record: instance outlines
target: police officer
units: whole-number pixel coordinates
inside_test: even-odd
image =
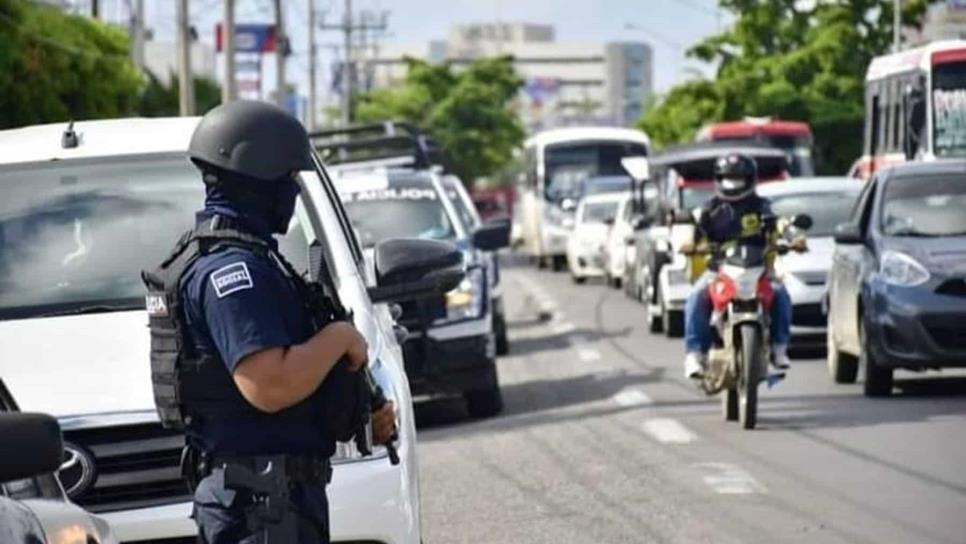
[[[237,101],[217,107],[204,116],[192,137],[187,156],[200,169],[206,189],[205,208],[197,214],[195,230],[187,234],[157,272],[145,274],[152,328],[152,367],[156,401],[163,423],[185,428],[189,449],[189,472],[198,471],[193,513],[203,542],[210,544],[263,542],[250,524],[256,493],[226,485],[226,468],[233,463],[258,471],[253,460],[260,456],[283,455],[290,512],[297,521],[298,543],[329,542],[329,524],[325,486],[332,473],[328,461],[335,449],[335,438],[327,427],[328,396],[334,394],[325,381],[342,364],[346,374],[360,371],[367,363],[367,343],[352,325],[341,320],[316,327],[305,302],[306,285],[279,253],[273,235],[288,231],[299,189],[296,173],[313,168],[307,134],[301,124],[282,110],[263,102]],[[385,443],[394,432],[395,413],[390,403],[372,415],[374,442]]]
[[[769,201],[757,195],[757,165],[751,157],[737,152],[719,157],[714,164],[714,181],[715,195],[703,206],[696,232],[695,244],[705,241],[714,249],[735,241],[767,248],[777,234],[775,230],[775,220]],[[685,307],[685,342],[686,354],[684,365],[686,378],[699,379],[706,366],[707,357],[712,341],[710,318],[712,309],[707,287],[714,274],[707,272],[693,285]],[[775,283],[771,313],[772,365],[781,370],[787,369],[789,365],[787,353],[792,314],[791,300],[783,285]],[[794,240],[791,247],[799,252],[804,250],[804,239]],[[710,272],[717,269],[717,259],[713,256],[709,266]],[[692,244],[682,250],[687,253],[694,249]]]

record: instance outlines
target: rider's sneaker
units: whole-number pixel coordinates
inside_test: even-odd
[[[687,352],[684,362],[685,377],[689,379],[700,379],[703,377],[706,367],[707,355],[700,352]]]
[[[775,369],[782,370],[786,370],[790,368],[790,360],[787,354],[787,345],[776,344],[772,346],[772,365]]]

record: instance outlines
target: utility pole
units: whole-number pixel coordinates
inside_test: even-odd
[[[277,42],[276,49],[276,101],[279,107],[286,109],[287,105],[287,91],[285,87],[285,65],[286,55],[288,51],[288,40],[285,31],[284,23],[283,4],[281,0],[274,0],[276,20],[276,38]]]
[[[901,48],[901,0],[894,0],[893,15],[893,52],[899,52]]]
[[[178,0],[177,10],[178,47],[179,97],[179,111],[181,116],[194,116],[195,110],[193,91],[193,79],[191,67],[191,40],[189,24],[189,11],[188,0]]]
[[[130,24],[129,28],[130,40],[130,52],[132,61],[138,69],[143,71],[144,67],[144,44],[145,40],[144,21],[144,0],[134,0],[133,7],[133,11],[130,15]]]
[[[235,64],[235,31],[234,6],[235,0],[224,0],[224,21],[222,29],[222,40],[224,60],[225,80],[222,89],[222,103],[227,103],[233,101],[237,98],[237,88]]]
[[[316,72],[317,56],[315,37],[316,15],[315,0],[308,0],[308,42],[309,64],[309,86],[308,109],[307,121],[309,130],[315,130],[317,127],[317,120],[316,116],[317,104]]]
[[[91,0],[91,16],[95,19],[99,19],[100,11],[100,5],[99,0]]]
[[[352,113],[351,108],[353,95],[355,90],[354,67],[355,60],[354,56],[353,35],[354,31],[379,30],[385,30],[386,26],[385,16],[378,23],[354,22],[352,7],[352,0],[345,0],[345,11],[342,24],[330,25],[323,24],[319,27],[324,30],[335,30],[343,32],[343,42],[344,58],[343,65],[341,107],[343,124],[348,125],[352,120]]]

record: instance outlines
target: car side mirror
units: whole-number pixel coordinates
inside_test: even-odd
[[[0,482],[8,482],[57,471],[62,463],[64,458],[61,430],[57,420],[47,414],[10,412],[0,414],[0,434],[3,438],[0,442]]]
[[[795,227],[803,231],[808,230],[813,226],[813,221],[810,215],[806,214],[798,214],[793,217],[791,223]]]
[[[475,229],[472,235],[472,245],[476,248],[485,251],[494,251],[509,246],[510,230],[510,223],[505,221],[485,224]]]
[[[462,252],[453,244],[439,241],[414,239],[388,239],[375,246],[375,256],[374,261],[377,286],[368,288],[368,293],[373,303],[409,301],[439,296],[457,287],[465,275]]]
[[[837,226],[834,233],[834,239],[837,244],[848,245],[855,245],[864,243],[864,239],[857,224],[851,223],[844,223]]]

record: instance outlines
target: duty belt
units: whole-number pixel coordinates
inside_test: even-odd
[[[278,456],[266,456],[252,455],[250,456],[214,456],[209,464],[211,468],[224,468],[229,465],[238,465],[254,472],[259,472],[265,469],[266,459],[282,459],[284,463],[284,474],[292,482],[314,485],[326,485],[331,481],[332,469],[330,460],[311,457],[290,455]]]

